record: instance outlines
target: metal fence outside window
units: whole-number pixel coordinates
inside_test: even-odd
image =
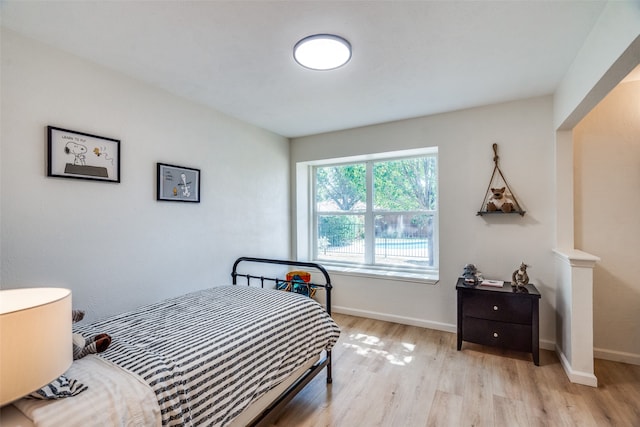
[[[395,227],[392,231],[377,224],[375,234],[375,258],[383,263],[382,258],[390,258],[420,261],[420,264],[433,265],[433,243],[430,228],[425,226],[420,228],[408,227],[399,230]],[[347,216],[334,216],[332,217],[325,217],[326,221],[319,221],[318,228],[318,256],[339,260],[341,255],[348,259],[358,256],[363,256],[365,252],[364,225]]]

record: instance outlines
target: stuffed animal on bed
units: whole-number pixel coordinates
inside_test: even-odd
[[[311,281],[311,273],[304,271],[291,271],[286,274],[286,280],[276,282],[276,289],[291,292],[298,293],[313,298],[317,290],[317,286],[308,283]]]
[[[75,379],[70,379],[64,373],[50,383],[26,396],[27,399],[48,400],[54,400],[76,396],[89,388]],[[82,358],[88,354],[100,352],[106,350],[112,339],[107,334],[99,334],[86,340],[81,334],[73,333],[73,359],[76,360]],[[80,322],[84,317],[84,311],[74,309],[72,312],[72,323]]]
[[[89,354],[100,353],[106,351],[111,342],[111,337],[107,334],[98,334],[85,339],[80,333],[73,333],[72,337],[73,339],[73,359],[76,360],[80,359]],[[78,322],[84,318],[84,311],[80,310],[72,310],[72,322],[74,323]]]

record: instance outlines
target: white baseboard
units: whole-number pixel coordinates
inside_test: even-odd
[[[637,365],[640,365],[640,354],[629,353],[599,348],[594,348],[594,357],[600,359]]]
[[[428,321],[428,320],[358,309],[341,306],[333,306],[332,310],[337,313],[362,317],[408,325],[421,327],[453,333],[457,333],[457,325],[438,322]],[[547,350],[554,351],[559,355],[562,364],[570,379],[575,377],[576,383],[597,386],[597,378],[592,374],[572,370],[565,356],[559,349],[554,341],[544,340],[540,340],[540,348]],[[640,365],[640,355],[603,349],[594,348],[594,357],[607,360],[632,364],[636,365]]]
[[[556,346],[556,352],[560,359],[561,364],[564,370],[570,381],[574,383],[581,384],[593,387],[597,387],[597,379],[593,373],[584,372],[578,371],[573,370],[568,360],[560,349],[560,348]]]
[[[337,313],[380,320],[402,324],[416,326],[448,332],[457,333],[457,325],[438,322],[427,321],[427,320],[376,312],[366,310],[362,310],[339,306],[332,306],[332,310]]]
[[[457,324],[450,324],[403,316],[399,316],[386,313],[375,312],[367,310],[362,310],[341,306],[332,306],[332,310],[337,313],[386,321],[402,324],[421,327],[453,333],[457,333]],[[546,340],[540,340],[540,348],[552,351],[555,351],[556,347],[554,342]]]
[[[553,341],[544,340],[540,340],[539,347],[546,350],[555,351],[556,349],[556,343]]]

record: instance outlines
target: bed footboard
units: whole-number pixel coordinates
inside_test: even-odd
[[[331,314],[331,294],[332,286],[330,276],[324,267],[318,263],[287,260],[272,259],[245,257],[240,257],[234,263],[231,275],[233,285],[238,285],[238,277],[246,279],[246,285],[250,286],[254,282],[259,282],[260,286],[264,288],[265,282],[272,282],[276,284],[287,282],[286,279],[275,277],[268,277],[261,275],[257,275],[238,273],[238,268],[239,264],[244,263],[273,264],[287,266],[309,268],[321,273],[324,279],[323,283],[311,282],[307,283],[308,286],[317,288],[325,291],[325,309],[330,316]],[[302,376],[297,380],[281,395],[258,417],[248,425],[253,426],[267,425],[292,398],[309,382],[322,370],[326,367],[327,378],[326,379],[327,384],[332,384],[332,373],[331,350],[326,350],[326,356],[322,358],[317,362]]]

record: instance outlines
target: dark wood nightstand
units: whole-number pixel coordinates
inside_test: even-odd
[[[527,284],[526,292],[513,290],[510,282],[504,282],[503,287],[478,286],[474,287],[466,286],[463,279],[459,278],[456,286],[458,307],[457,312],[457,350],[461,350],[463,341],[473,342],[478,344],[494,346],[511,350],[528,352],[532,352],[534,364],[539,366],[539,302],[541,295],[533,284]]]

